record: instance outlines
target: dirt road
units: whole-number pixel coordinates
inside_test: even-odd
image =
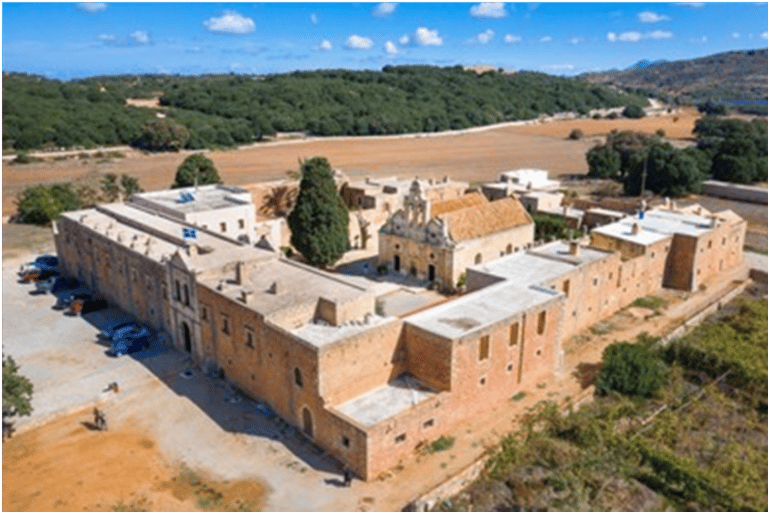
[[[346,138],[296,140],[263,143],[226,151],[214,151],[209,153],[225,183],[238,185],[284,177],[287,171],[298,169],[298,160],[318,155],[327,156],[332,164],[352,177],[397,175],[441,178],[446,175],[458,180],[475,181],[495,180],[501,171],[527,167],[547,169],[554,175],[586,173],[585,152],[611,130],[638,130],[652,133],[661,128],[671,138],[688,139],[698,114],[694,111],[684,111],[680,115],[638,119],[597,120],[587,119],[548,122],[538,125],[509,126],[437,136],[350,137]],[[24,188],[33,184],[86,180],[96,181],[106,173],[126,173],[137,177],[146,191],[167,188],[173,180],[176,169],[188,152],[148,155],[126,150],[126,158],[105,161],[96,159],[48,161],[23,165],[3,163],[3,216],[11,215],[15,210],[14,196]],[[580,128],[587,135],[579,141],[566,140],[573,128]]]

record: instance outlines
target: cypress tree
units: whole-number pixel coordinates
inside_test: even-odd
[[[330,163],[325,157],[316,157],[301,162],[301,179],[299,192],[294,208],[288,217],[288,223],[291,230],[291,243],[304,257],[311,266],[328,266],[338,261],[347,249],[349,244],[348,220],[348,212],[337,190]]]

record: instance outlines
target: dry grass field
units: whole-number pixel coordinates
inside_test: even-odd
[[[499,172],[516,168],[529,167],[547,169],[554,175],[585,173],[587,168],[585,158],[586,151],[611,130],[634,130],[652,133],[662,128],[670,139],[689,139],[698,113],[690,109],[677,115],[633,120],[628,119],[602,120],[585,119],[549,122],[538,125],[506,126],[480,131],[432,136],[363,137],[295,140],[262,143],[227,151],[216,151],[209,153],[226,183],[237,185],[284,177],[286,172],[298,169],[298,160],[318,155],[327,156],[332,164],[352,177],[399,175],[403,177],[449,177],[469,181],[495,180]],[[14,196],[25,187],[39,183],[50,183],[83,180],[96,181],[104,173],[125,173],[138,177],[146,190],[166,188],[173,180],[175,171],[187,152],[147,155],[131,151],[123,159],[73,159],[49,161],[22,165],[3,163],[3,217],[15,213]],[[579,127],[586,137],[578,141],[566,140],[570,130]]]

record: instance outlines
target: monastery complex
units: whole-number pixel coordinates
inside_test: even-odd
[[[379,265],[385,265],[390,275],[400,273],[454,290],[464,280],[464,291],[435,306],[398,316],[377,315],[375,290],[342,274],[319,270],[285,257],[279,249],[286,237],[277,221],[259,222],[252,194],[241,188],[211,186],[138,194],[132,200],[64,214],[54,225],[55,244],[65,272],[154,329],[177,350],[187,352],[204,371],[220,375],[244,393],[264,403],[365,480],[373,478],[412,455],[417,445],[454,431],[459,421],[486,413],[519,392],[561,373],[564,367],[563,341],[643,297],[665,288],[694,290],[718,273],[741,265],[746,222],[731,211],[712,213],[698,206],[680,209],[671,202],[594,227],[583,239],[534,244],[534,221],[518,199],[496,188],[494,200],[447,179],[440,181],[392,179],[345,185],[340,190],[347,204],[358,207],[350,215],[352,246],[379,248]]]

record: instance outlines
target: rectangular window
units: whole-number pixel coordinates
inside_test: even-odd
[[[208,318],[208,310],[207,306],[201,305],[200,316],[201,321],[203,321],[207,322]]]
[[[254,331],[250,328],[247,327],[244,329],[245,333],[245,343],[247,347],[251,348],[255,348],[255,335]]]
[[[489,335],[485,335],[480,338],[478,348],[478,360],[482,361],[488,359],[489,355]]]
[[[222,317],[222,332],[227,335],[230,334],[230,329],[229,320],[228,316],[222,314],[221,319]]]
[[[423,423],[423,428],[430,428],[430,427],[434,426],[434,419],[429,419]]]
[[[225,222],[221,222],[220,225],[220,230],[222,233],[226,232],[226,227],[227,227]]]
[[[406,439],[406,434],[404,433],[395,437],[395,442],[397,443],[401,443],[405,441]]]
[[[546,322],[546,311],[541,311],[538,316],[538,320],[537,331],[539,335],[543,334],[545,330]]]
[[[348,437],[344,436],[342,436],[342,444],[345,448],[349,448],[350,445],[350,441]]]
[[[519,336],[519,322],[514,322],[516,323],[511,324],[510,329],[509,346],[513,346],[517,345]]]
[[[239,219],[238,222],[240,230],[245,228],[245,219]]]
[[[566,296],[570,295],[569,294],[570,284],[570,280],[565,280],[563,283],[563,291]]]
[[[181,301],[181,286],[179,280],[176,280],[175,285],[175,300],[177,301]]]

